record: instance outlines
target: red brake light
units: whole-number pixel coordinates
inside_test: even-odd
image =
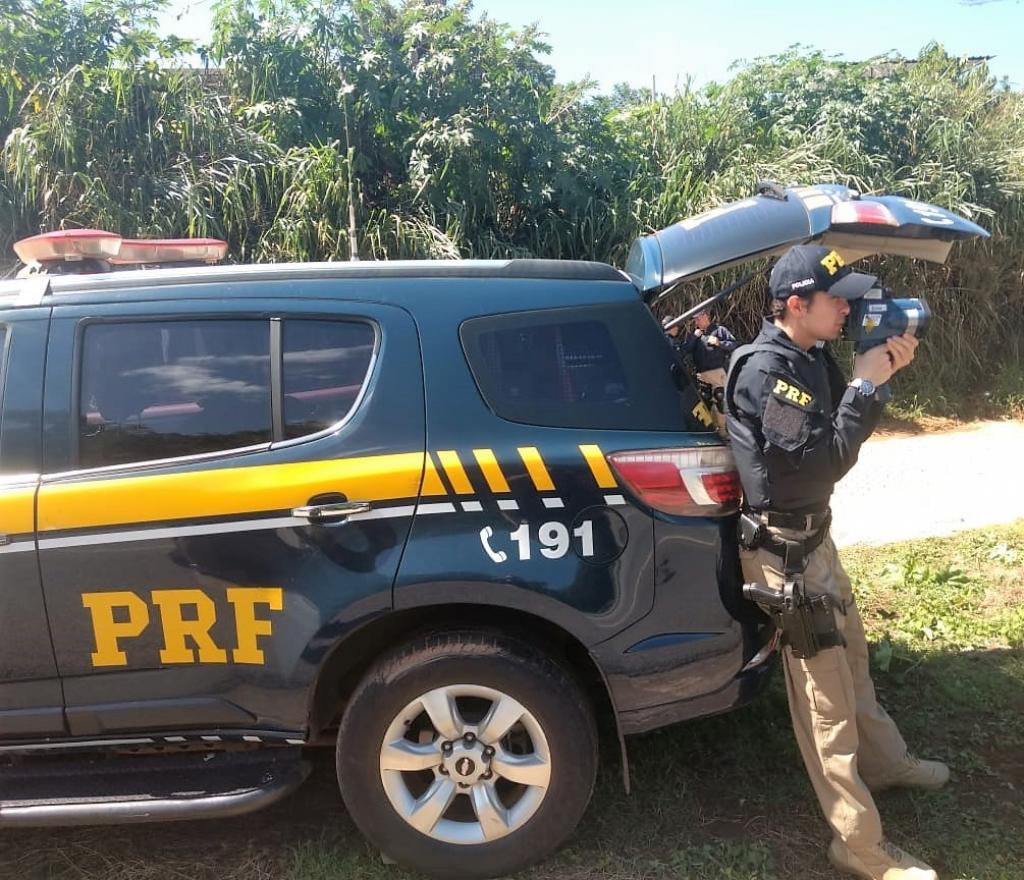
[[[854,200],[839,203],[833,206],[831,214],[831,225],[839,225],[860,224],[898,226],[898,222],[886,206],[877,202]]]
[[[742,489],[737,470],[727,472],[702,474],[701,479],[708,494],[712,499],[720,504],[727,504],[738,503],[741,497]]]
[[[723,516],[735,512],[739,507],[741,488],[731,451],[725,446],[716,445],[679,449],[660,449],[613,453],[607,458],[623,484],[647,505],[663,512],[683,516]]]

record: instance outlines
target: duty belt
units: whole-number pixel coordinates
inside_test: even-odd
[[[823,511],[806,514],[774,511],[754,508],[746,508],[744,512],[748,513],[758,518],[766,525],[774,527],[809,531],[818,529],[830,522],[831,516],[831,511],[828,507]]]
[[[787,565],[802,570],[804,560],[821,545],[828,533],[831,522],[831,510],[816,514],[798,514],[748,509],[742,512],[740,520],[740,544],[749,549],[763,548],[782,558]],[[777,528],[789,528],[802,530],[815,529],[811,534],[797,542],[785,540],[774,535],[769,530],[769,526]]]
[[[744,597],[761,605],[770,614],[796,658],[807,659],[814,657],[823,649],[842,646],[846,644],[836,622],[833,608],[846,615],[846,603],[835,600],[827,594],[807,593],[804,582],[804,571],[808,557],[819,547],[828,533],[830,522],[829,510],[818,516],[814,526],[815,515],[780,514],[786,523],[795,522],[791,517],[800,516],[799,529],[815,528],[811,534],[796,540],[788,540],[772,534],[768,527],[781,527],[778,513],[744,510],[739,519],[739,541],[747,549],[764,548],[782,558],[784,579],[781,592],[756,582],[744,584],[742,590]]]

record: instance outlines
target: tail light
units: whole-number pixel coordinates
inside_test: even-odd
[[[898,221],[886,206],[877,202],[854,200],[839,203],[833,206],[831,214],[831,225],[853,225],[857,224],[899,226]]]
[[[614,453],[608,456],[609,462],[623,484],[648,506],[665,513],[682,516],[724,516],[738,511],[741,495],[741,486],[731,451],[727,446],[715,445],[680,449],[644,450]]]

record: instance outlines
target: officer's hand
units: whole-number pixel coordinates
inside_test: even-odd
[[[716,347],[720,344],[720,340],[717,337],[711,336],[707,338],[707,344],[712,347]]]
[[[698,337],[702,336],[702,330],[698,328],[693,331],[694,336]]]
[[[904,334],[905,335],[891,337],[887,340],[885,348],[890,357],[893,374],[913,362],[919,341],[915,336]]]
[[[854,360],[853,377],[867,379],[877,387],[886,383],[891,377],[894,371],[894,364],[890,359],[888,347],[884,345],[878,345],[863,353],[857,355]]]

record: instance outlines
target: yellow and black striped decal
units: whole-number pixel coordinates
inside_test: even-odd
[[[520,445],[500,459],[492,448],[479,447],[464,451],[445,449],[427,453],[411,452],[294,463],[216,468],[177,473],[98,475],[93,478],[44,479],[35,505],[35,485],[0,488],[0,535],[24,535],[21,549],[31,549],[37,506],[39,547],[44,550],[70,546],[302,526],[309,523],[291,515],[291,510],[324,493],[343,493],[349,500],[371,502],[372,511],[351,516],[351,520],[405,517],[417,512],[423,514],[482,511],[486,502],[503,511],[519,510],[521,500],[513,496],[510,478],[525,471],[530,483],[516,485],[519,493],[526,484],[548,509],[566,506],[540,448]],[[577,448],[606,504],[625,504],[600,447],[583,443]],[[476,464],[472,474],[463,462]]]

